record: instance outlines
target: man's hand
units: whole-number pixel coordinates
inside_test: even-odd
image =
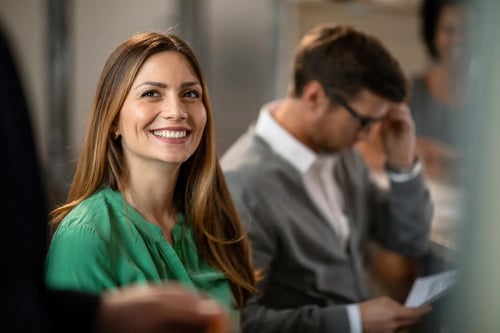
[[[392,333],[401,331],[403,329],[407,328],[418,321],[423,316],[431,310],[431,306],[425,306],[413,308],[405,307],[388,297],[379,297],[360,304],[359,305],[363,330],[364,333]]]
[[[229,333],[231,328],[229,317],[219,304],[214,301],[203,298],[199,295],[177,284],[170,283],[164,286],[131,286],[103,294],[96,325],[96,333],[103,333],[182,333]]]
[[[392,168],[400,169],[402,170],[411,168],[413,165],[415,157],[415,144],[416,140],[414,123],[408,105],[404,103],[397,104],[391,104],[386,116],[382,121],[381,129],[380,131],[385,152],[387,157],[387,161]]]

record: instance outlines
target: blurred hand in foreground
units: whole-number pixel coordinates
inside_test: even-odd
[[[182,333],[231,333],[231,322],[227,313],[216,301],[207,299],[175,283],[170,283],[164,286],[132,286],[108,292],[103,294],[96,325],[96,333],[103,333]]]

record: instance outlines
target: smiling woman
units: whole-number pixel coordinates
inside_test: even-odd
[[[119,45],[109,58],[102,72],[90,116],[83,147],[66,203],[51,212],[52,238],[46,264],[47,281],[51,286],[94,292],[100,292],[129,284],[177,281],[220,301],[233,314],[237,324],[238,310],[254,290],[254,275],[250,256],[249,245],[223,178],[215,151],[212,113],[206,87],[198,61],[189,46],[174,34],[143,33],[136,35]]]
[[[164,178],[175,177],[177,164],[185,162],[194,152],[199,145],[207,120],[207,112],[202,100],[203,90],[196,73],[186,57],[177,52],[165,51],[153,55],[145,62],[134,81],[130,92],[125,100],[118,118],[114,123],[113,130],[117,137],[121,136],[121,143],[124,155],[130,168],[138,167],[141,169],[152,161],[156,160],[166,163],[162,168],[170,163],[173,170]],[[172,229],[161,220],[155,224]],[[144,182],[142,177],[137,179],[138,183]],[[130,172],[132,177],[141,173]],[[169,180],[168,184],[176,184]]]

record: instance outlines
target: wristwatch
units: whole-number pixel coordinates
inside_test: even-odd
[[[421,173],[422,169],[422,165],[419,159],[415,158],[414,164],[411,168],[402,170],[391,167],[388,163],[386,164],[385,168],[387,172],[389,179],[395,182],[405,182],[414,178],[419,174]]]

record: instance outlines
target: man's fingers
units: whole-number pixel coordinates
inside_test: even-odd
[[[431,306],[425,305],[426,306],[416,307],[418,308],[403,307],[399,317],[398,320],[403,321],[409,321],[412,323],[418,320],[423,316],[430,312],[433,308]]]

